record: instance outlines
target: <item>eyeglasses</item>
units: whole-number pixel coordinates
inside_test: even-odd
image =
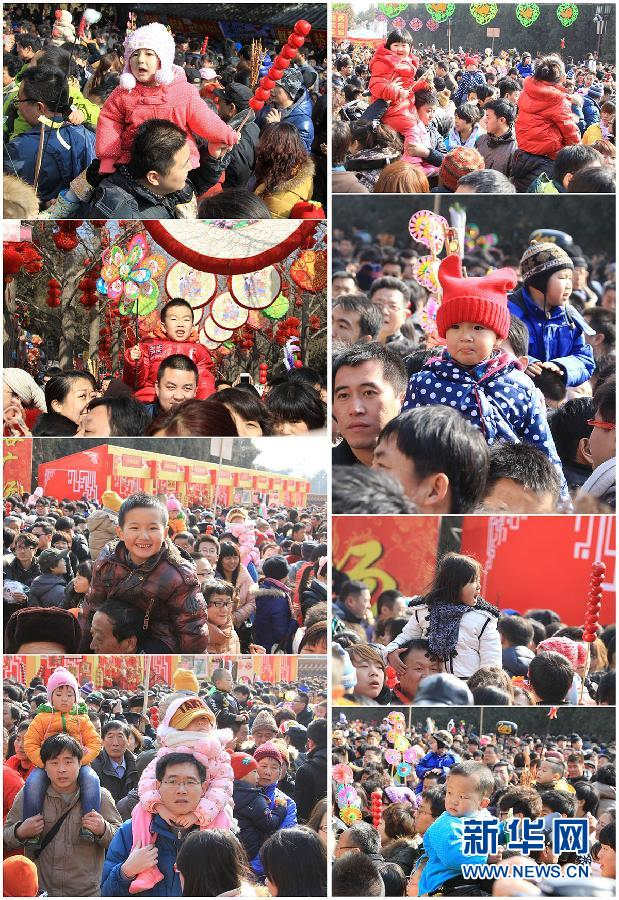
[[[605,430],[615,430],[616,426],[614,423],[610,423],[596,420],[594,419],[589,419],[586,424],[590,427],[595,428],[599,428]]]
[[[195,779],[186,779],[184,780],[165,780],[160,783],[163,785],[168,786],[172,788],[179,788],[192,789],[201,786],[201,782]]]
[[[226,601],[209,601],[207,605],[210,607],[213,607],[217,609],[223,609],[232,607],[233,604],[231,600]]]

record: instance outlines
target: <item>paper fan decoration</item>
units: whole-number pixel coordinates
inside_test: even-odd
[[[399,776],[404,778],[411,774],[412,768],[410,764],[406,762],[401,762],[397,767],[396,771]]]
[[[438,279],[438,271],[440,264],[440,260],[429,256],[425,256],[412,261],[412,269],[415,280],[433,294],[438,294],[440,290],[440,283]]]
[[[395,742],[397,736],[397,732],[394,727],[387,732],[386,738],[388,742],[392,744]]]
[[[399,734],[394,744],[395,749],[401,752],[405,751],[410,747],[410,743],[406,737],[402,734]]]
[[[558,5],[556,12],[557,17],[560,23],[565,27],[571,26],[576,20],[579,14],[579,8],[577,4],[571,3],[563,3]]]
[[[439,26],[439,23],[435,20],[431,18],[426,22],[426,28],[432,32],[433,32],[437,30]]]
[[[437,256],[444,246],[446,229],[449,227],[447,222],[443,217],[428,210],[419,210],[410,217],[409,224],[409,232],[411,236],[416,242],[421,244],[430,250],[431,255]]]
[[[210,315],[214,323],[223,329],[227,329],[234,330],[241,327],[246,323],[249,316],[248,310],[238,305],[229,293],[226,292],[216,297],[212,302],[210,310]]]
[[[415,747],[409,747],[403,754],[403,760],[408,763],[413,764],[418,761],[419,754]]]
[[[361,804],[360,799],[358,794],[353,786],[344,784],[339,787],[336,793],[336,798],[340,807],[353,806],[360,806]]]
[[[102,268],[96,286],[98,292],[113,301],[119,301],[119,311],[123,316],[128,314],[146,316],[156,308],[160,291],[156,280],[165,268],[166,263],[165,258],[159,254],[149,256],[149,245],[144,235],[140,234],[132,238],[125,249],[116,243],[105,250],[102,256]]]
[[[397,765],[401,760],[401,753],[394,749],[389,748],[384,751],[384,757],[386,762],[390,765]]]
[[[418,32],[423,28],[423,24],[422,20],[418,18],[413,18],[409,23],[410,27],[413,32]]]
[[[230,339],[233,334],[232,330],[223,328],[216,324],[209,314],[206,318],[202,327],[203,332],[207,338],[218,343],[222,343]]]
[[[455,3],[432,3],[430,4],[426,4],[426,10],[433,20],[439,23],[446,20],[452,16],[455,11]]]
[[[540,12],[540,6],[536,3],[523,3],[516,6],[516,16],[521,25],[526,28],[531,26],[539,18]]]
[[[436,316],[439,306],[439,305],[434,297],[430,297],[423,308],[420,319],[422,328],[426,334],[438,339],[438,332],[436,322]]]
[[[234,275],[229,279],[230,292],[236,302],[247,309],[261,310],[270,306],[280,293],[282,285],[281,277],[273,266],[269,266],[253,273]]]
[[[168,271],[165,283],[166,292],[170,298],[181,298],[187,301],[194,310],[200,310],[212,300],[217,291],[217,277],[211,273],[199,271],[182,262],[177,262]]]
[[[484,3],[470,4],[470,11],[471,15],[478,25],[485,25],[492,21],[496,16],[498,12],[498,5],[496,4]]]
[[[332,772],[332,778],[336,783],[345,785],[353,783],[354,778],[352,769],[348,764],[341,763],[333,767]]]
[[[209,350],[216,350],[221,346],[221,342],[211,340],[211,339],[206,336],[202,328],[201,328],[198,335],[200,343]]]
[[[401,730],[405,728],[406,724],[406,720],[403,713],[397,711],[393,711],[389,713],[387,718],[389,722],[393,725],[396,730]]]
[[[339,814],[340,819],[349,827],[362,818],[362,814],[359,808],[350,806],[340,809]]]
[[[325,250],[306,250],[300,254],[290,267],[290,276],[297,286],[308,292],[315,293],[325,289],[327,282],[327,254]]]
[[[278,320],[284,317],[288,311],[290,306],[288,298],[281,293],[272,304],[266,309],[261,311],[263,315],[272,320]],[[250,324],[251,322],[251,314],[250,316]]]

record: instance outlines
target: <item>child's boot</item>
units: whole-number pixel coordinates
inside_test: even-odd
[[[139,874],[134,878],[129,887],[129,894],[136,894],[151,889],[164,878],[163,874],[156,866],[152,866]]]

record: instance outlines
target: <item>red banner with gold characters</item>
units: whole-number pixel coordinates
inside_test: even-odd
[[[332,38],[337,41],[341,41],[347,38],[348,27],[348,21],[349,21],[347,13],[335,11],[332,14]]]
[[[31,493],[32,465],[32,440],[28,438],[18,438],[4,437],[3,442],[3,477],[4,489],[3,496],[6,497],[12,494]]]
[[[521,613],[533,608],[548,608],[557,612],[566,625],[582,625],[592,563],[599,561],[606,563],[606,575],[602,587],[603,596],[599,622],[604,625],[614,622],[616,533],[614,516],[519,516],[468,517],[463,517],[461,552],[472,555],[483,565],[482,594],[491,603],[502,609],[514,609]]]
[[[352,580],[360,580],[368,586],[375,601],[381,592],[388,589],[398,589],[408,597],[424,591],[434,575],[439,528],[439,517],[380,516],[364,517],[353,516],[333,518],[333,564],[339,571],[344,573]]]

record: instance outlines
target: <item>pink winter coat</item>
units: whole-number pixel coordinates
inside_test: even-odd
[[[174,65],[174,79],[171,84],[138,84],[130,91],[119,86],[114,89],[105,102],[100,112],[96,134],[96,153],[100,163],[100,173],[112,173],[116,165],[129,163],[131,148],[137,128],[146,121],[154,118],[167,120],[181,127],[186,133],[191,150],[190,167],[197,168],[200,163],[198,150],[193,134],[209,141],[223,143],[231,147],[238,141],[238,134],[211,111],[201,97],[197,87],[189,83],[183,70]]]

